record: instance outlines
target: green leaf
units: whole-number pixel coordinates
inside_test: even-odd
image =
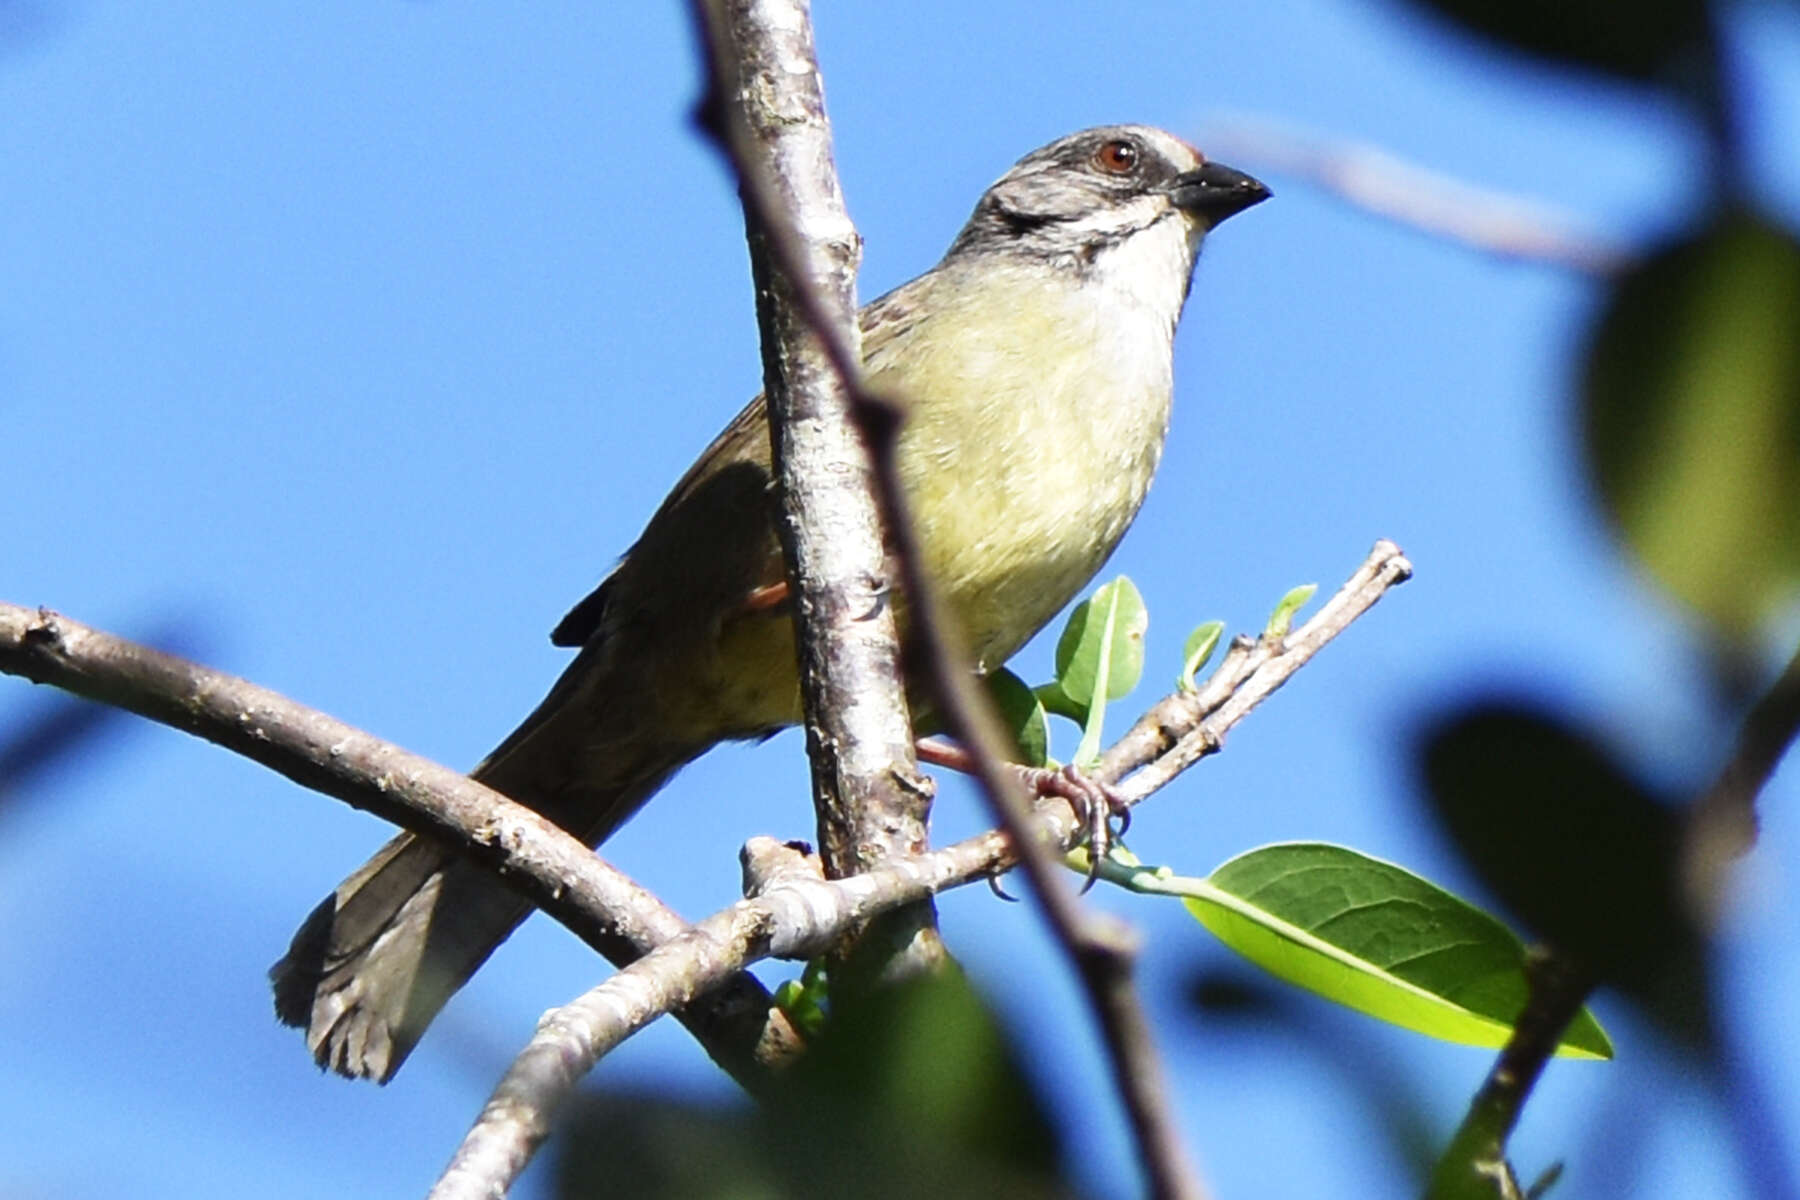
[[[1609,0],[1414,0],[1468,30],[1534,56],[1641,81],[1664,78],[1671,82],[1685,82],[1675,69],[1686,64],[1690,69],[1707,67],[1711,36],[1704,0],[1644,0],[1626,7]]]
[[[1046,711],[1066,718],[1079,724],[1084,723],[1087,715],[1087,706],[1075,703],[1063,690],[1058,682],[1053,681],[1034,688],[1035,696]]]
[[[1049,761],[1049,729],[1045,707],[1031,687],[1010,670],[1002,668],[989,674],[985,681],[1002,721],[1012,736],[1020,756],[1017,761],[1030,766],[1046,766]]]
[[[1059,686],[1064,695],[1084,709],[1083,735],[1073,761],[1078,765],[1090,764],[1098,759],[1106,701],[1126,696],[1141,678],[1144,656],[1143,638],[1149,619],[1140,594],[1128,577],[1121,575],[1075,608],[1059,642],[1056,659]]]
[[[1311,600],[1318,590],[1318,584],[1308,584],[1295,587],[1285,594],[1273,611],[1265,628],[1265,635],[1277,639],[1286,637],[1291,628],[1292,621],[1298,610]]]
[[[1177,681],[1177,687],[1183,691],[1195,691],[1197,686],[1196,677],[1198,672],[1212,656],[1222,636],[1225,626],[1223,621],[1209,621],[1199,626],[1191,632],[1184,645],[1182,669]]]
[[[1522,944],[1501,922],[1441,888],[1397,866],[1347,848],[1320,843],[1284,843],[1253,850],[1226,862],[1205,881],[1155,873],[1137,889],[1182,896],[1191,914],[1234,951],[1281,978],[1365,1014],[1446,1041],[1490,1047],[1503,1046],[1527,997]],[[1611,1041],[1586,1009],[1565,1033],[1558,1054],[1571,1057],[1611,1058]]]
[[[1721,219],[1701,235],[1666,248],[1620,282],[1593,335],[1585,363],[1584,449],[1605,510],[1618,533],[1658,582],[1728,636],[1743,641],[1800,591],[1800,244],[1791,234],[1753,216],[1738,214]]]
[[[1123,575],[1102,586],[1073,610],[1057,646],[1056,673],[1062,692],[1084,712],[1090,711],[1096,697],[1118,699],[1132,691],[1141,675],[1144,655],[1143,640],[1149,619],[1141,595],[1129,578]]]
[[[771,1080],[756,1105],[671,1101],[666,1088],[581,1095],[549,1141],[556,1165],[550,1193],[558,1197],[628,1196],[635,1200],[766,1200],[852,1194],[874,1200],[921,1196],[1030,1198],[1074,1196],[1074,1183],[1061,1177],[1069,1154],[1011,1037],[958,972],[940,972],[834,998],[829,1025],[792,1067]]]

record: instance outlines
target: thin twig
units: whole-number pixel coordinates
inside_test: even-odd
[[[1578,227],[1576,221],[1540,202],[1479,187],[1405,160],[1379,147],[1306,132],[1262,117],[1221,116],[1212,120],[1202,144],[1233,163],[1304,177],[1357,208],[1432,236],[1503,258],[1546,263],[1602,278],[1619,273],[1633,261],[1630,252]]]
[[[1108,783],[1118,781],[1117,792],[1128,802],[1135,802],[1158,790],[1199,759],[1221,750],[1226,731],[1276,690],[1328,642],[1371,607],[1387,590],[1411,577],[1412,565],[1392,541],[1378,540],[1361,566],[1309,621],[1283,639],[1236,639],[1212,676],[1193,692],[1177,692],[1155,705],[1103,756],[1097,776]]]
[[[1433,1170],[1427,1192],[1428,1200],[1522,1200],[1523,1193],[1506,1155],[1506,1143],[1519,1118],[1522,1107],[1570,1022],[1580,1013],[1593,982],[1566,957],[1552,950],[1537,949],[1526,959],[1528,997],[1510,1035],[1454,1137]]]
[[[860,244],[837,182],[807,0],[707,0],[694,6],[706,32],[716,129],[740,180],[754,268],[774,457],[784,513],[781,530],[794,593],[807,738],[823,858],[828,876],[847,875],[926,848],[931,791],[914,759],[893,605],[888,602],[884,540],[870,488],[870,458],[850,418],[849,390],[859,385],[861,356],[854,283]],[[940,965],[946,957],[929,903],[882,922],[837,977],[901,977]]]
[[[1580,968],[1554,949],[1536,952],[1526,965],[1530,989],[1527,1006],[1464,1120],[1434,1170],[1429,1191],[1430,1200],[1457,1200],[1465,1196],[1517,1196],[1519,1187],[1505,1156],[1506,1143],[1525,1101],[1570,1021],[1579,1013],[1593,985]],[[1713,928],[1731,866],[1753,845],[1756,834],[1755,802],[1800,731],[1800,654],[1799,650],[1743,720],[1732,753],[1714,781],[1689,809],[1684,836],[1684,880],[1701,929]],[[1759,1162],[1752,1154],[1746,1161],[1765,1182],[1765,1190],[1793,1191],[1777,1155],[1765,1154]],[[1749,1078],[1747,1063],[1721,1073],[1728,1082]],[[1767,1138],[1750,1139],[1759,1153],[1768,1151]],[[1740,1104],[1733,1120],[1741,1125],[1747,1115]]]
[[[865,874],[830,882],[805,880],[775,887],[699,923],[687,933],[545,1019],[540,1031],[520,1054],[462,1143],[432,1196],[436,1200],[504,1195],[529,1160],[581,1077],[609,1050],[671,1005],[762,957],[804,957],[860,922],[938,891],[991,876],[1014,865],[1018,846],[1036,844],[1062,851],[1086,832],[1066,803],[1045,803],[1036,807],[1020,835],[994,830],[928,855],[891,861]],[[1209,719],[1215,741],[1251,710],[1253,703],[1232,704],[1236,691],[1250,686],[1264,696],[1411,571],[1391,543],[1383,541],[1335,598],[1288,639],[1298,651],[1262,660],[1261,674],[1244,672],[1245,654],[1233,651],[1196,693],[1177,693],[1163,700],[1106,755],[1097,776],[1107,780],[1135,767],[1155,768],[1158,754],[1173,753]],[[1105,1018],[1121,1038],[1141,1035],[1128,1013],[1108,1011]],[[1099,981],[1095,1004],[1112,1004],[1118,990]],[[1127,1047],[1126,1055],[1142,1055],[1147,1047]],[[1165,785],[1175,772],[1157,772]],[[1185,765],[1198,760],[1182,752]]]
[[[1776,680],[1745,716],[1727,762],[1693,807],[1685,834],[1682,865],[1688,902],[1702,928],[1713,928],[1722,905],[1725,881],[1737,859],[1754,845],[1758,830],[1756,800],[1800,731],[1800,653],[1798,649]]]
[[[295,781],[425,836],[459,845],[613,962],[623,966],[687,928],[681,917],[551,821],[459,773],[246,681],[86,627],[57,614],[0,603],[0,670],[120,708],[190,733],[252,759]],[[741,975],[679,1017],[723,1068],[753,1092],[765,1086],[770,1068],[797,1052],[798,1036],[755,979]]]

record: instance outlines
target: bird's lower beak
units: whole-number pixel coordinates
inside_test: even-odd
[[[1203,219],[1212,227],[1229,217],[1269,198],[1272,193],[1266,186],[1252,176],[1219,163],[1209,162],[1194,170],[1178,176],[1170,185],[1169,194],[1174,205]]]

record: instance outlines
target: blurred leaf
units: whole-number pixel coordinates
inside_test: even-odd
[[[1290,631],[1293,618],[1302,607],[1311,600],[1318,590],[1318,584],[1308,584],[1295,587],[1285,594],[1273,611],[1265,628],[1265,635],[1274,638],[1285,638]]]
[[[1164,876],[1161,890],[1182,893],[1189,912],[1230,948],[1278,977],[1343,1005],[1419,1033],[1457,1043],[1495,1047],[1503,1045],[1527,999],[1523,944],[1504,925],[1461,899],[1402,868],[1343,847],[1319,843],[1287,843],[1252,850],[1223,864],[1205,882]],[[1573,1057],[1610,1058],[1612,1045],[1591,1014],[1584,1011],[1563,1037],[1559,1053]]]
[[[1003,1032],[962,977],[950,971],[865,996],[834,998],[826,1031],[782,1078],[780,1087],[758,1108],[672,1103],[658,1096],[638,1095],[592,1102],[559,1134],[558,1196],[629,1196],[646,1200],[805,1200],[854,1196],[862,1200],[945,1200],[962,1196],[1020,1200],[1069,1197],[1075,1193],[1059,1180],[1059,1143]]]
[[[0,817],[43,777],[71,764],[87,765],[119,746],[126,736],[148,727],[126,710],[48,690],[36,692],[11,726],[0,733]],[[168,617],[136,636],[136,640],[160,650],[189,657],[204,657],[207,643],[197,635],[202,626],[201,620]]]
[[[1439,14],[1467,30],[1515,50],[1558,63],[1580,66],[1640,82],[1692,74],[1711,61],[1711,32],[1705,0],[1652,0],[1630,5],[1601,0],[1416,0],[1414,4]]]
[[[1703,966],[1695,932],[1685,911],[1678,872],[1679,818],[1591,741],[1546,714],[1516,703],[1491,702],[1465,708],[1433,726],[1423,738],[1421,757],[1429,799],[1459,850],[1486,884],[1535,932],[1603,978],[1654,999],[1658,1015],[1691,1032],[1704,1008]]]
[[[1018,761],[1031,766],[1045,766],[1049,761],[1049,733],[1047,713],[1038,695],[1013,672],[1004,667],[986,676],[986,684],[1002,721],[1013,738],[1020,756]]]
[[[1129,577],[1121,576],[1097,589],[1092,597],[1079,603],[1070,615],[1055,652],[1057,677],[1064,695],[1086,711],[1099,695],[1108,700],[1122,698],[1133,689],[1141,675],[1144,654],[1143,639],[1149,619],[1141,596]]]
[[[124,724],[130,715],[124,710],[66,696],[47,695],[35,714],[0,743],[0,812],[38,777],[62,763],[93,753],[97,744]]]
[[[775,1200],[792,1194],[786,1177],[791,1171],[763,1140],[756,1115],[742,1108],[672,1099],[666,1090],[584,1096],[570,1111],[552,1142],[554,1178],[548,1194],[570,1200],[605,1195],[629,1196],[643,1200]]]
[[[1699,237],[1664,250],[1620,282],[1593,336],[1585,367],[1585,433],[1588,462],[1609,518],[1625,541],[1660,583],[1731,637],[1742,640],[1777,606],[1792,599],[1800,582],[1800,246],[1791,235],[1750,216],[1724,218]]]
[[[1221,638],[1225,627],[1224,622],[1215,620],[1204,623],[1191,632],[1184,645],[1182,669],[1177,681],[1178,688],[1183,691],[1195,691],[1197,686],[1196,676],[1199,670],[1209,661]]]
[[[942,972],[868,995],[834,998],[831,1023],[804,1059],[789,1071],[769,1113],[776,1122],[799,1135],[822,1180],[834,1184],[813,1194],[842,1196],[1060,1195],[1058,1141],[1001,1028],[959,972]]]

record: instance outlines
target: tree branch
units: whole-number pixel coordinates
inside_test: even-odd
[[[1594,986],[1584,970],[1553,948],[1534,952],[1526,967],[1530,988],[1527,1005],[1460,1127],[1434,1169],[1428,1193],[1430,1200],[1512,1199],[1521,1193],[1506,1154],[1506,1144],[1522,1108],[1567,1025],[1579,1012]],[[1715,779],[1688,810],[1683,837],[1682,880],[1699,929],[1714,929],[1731,867],[1756,839],[1756,800],[1800,732],[1800,654],[1798,650],[1780,675],[1744,717],[1731,755]],[[1782,1193],[1791,1189],[1777,1156],[1766,1155],[1759,1164],[1755,1152],[1746,1159],[1762,1180],[1780,1181]],[[1731,1115],[1740,1128],[1755,1111],[1740,1104]],[[1746,1139],[1759,1152],[1767,1151],[1767,1137]],[[1734,1075],[1739,1082],[1746,1078],[1741,1067]]]
[[[1431,236],[1505,259],[1539,262],[1598,277],[1614,276],[1631,264],[1630,252],[1578,227],[1576,221],[1538,201],[1481,188],[1405,160],[1379,147],[1312,134],[1261,117],[1220,117],[1201,143],[1230,161],[1305,178],[1354,207]]]
[[[1062,802],[1047,802],[1034,809],[1020,836],[994,830],[927,855],[891,861],[864,874],[829,882],[801,879],[780,884],[714,915],[570,1004],[549,1014],[495,1091],[431,1194],[434,1200],[504,1195],[524,1168],[579,1080],[604,1054],[666,1009],[762,957],[806,957],[860,922],[938,891],[991,876],[1014,865],[1016,848],[1028,844],[1066,850],[1086,832],[1074,813]],[[1412,570],[1393,543],[1382,541],[1339,593],[1280,647],[1263,654],[1266,638],[1240,644],[1200,689],[1161,700],[1104,757],[1096,778],[1113,783],[1132,770],[1155,771],[1156,788],[1167,784],[1179,770],[1157,771],[1162,755],[1175,755],[1185,768],[1203,756],[1187,749],[1197,736],[1216,748],[1237,721]],[[1114,1005],[1121,987],[1118,971],[1104,963],[1092,987],[1095,1006]],[[1107,1011],[1108,1035],[1126,1040],[1148,1034],[1129,1015]],[[1133,1044],[1115,1053],[1115,1062],[1155,1061],[1149,1046]],[[1126,797],[1135,804],[1150,793],[1131,786]]]
[[[860,377],[861,352],[854,284],[861,243],[847,215],[833,160],[807,0],[708,0],[695,6],[706,32],[716,130],[741,182],[757,295],[774,457],[783,505],[782,537],[795,604],[803,701],[822,856],[828,876],[841,877],[926,848],[930,790],[914,758],[883,539],[869,484],[869,457],[849,417],[849,391]],[[872,974],[903,975],[938,964],[945,958],[932,907],[924,903],[885,921],[854,958]],[[866,973],[853,967],[841,979]]]
[[[305,787],[325,793],[417,833],[457,845],[492,868],[508,883],[617,965],[627,964],[687,928],[683,920],[635,882],[606,864],[577,839],[548,820],[461,774],[242,679],[80,625],[51,612],[0,603],[0,670],[126,710],[203,738],[268,767]],[[677,1015],[718,1064],[750,1091],[765,1087],[771,1068],[798,1052],[798,1036],[754,978],[719,978],[720,991]]]
[[[1742,722],[1732,753],[1711,786],[1700,796],[1690,814],[1684,837],[1682,867],[1687,900],[1700,928],[1713,929],[1724,898],[1726,880],[1737,860],[1753,846],[1758,834],[1756,800],[1800,731],[1800,653],[1798,649],[1775,681],[1751,709]]]
[[[1592,987],[1591,980],[1568,959],[1554,950],[1538,948],[1529,953],[1525,966],[1529,989],[1526,1004],[1496,1062],[1471,1104],[1469,1112],[1433,1170],[1427,1192],[1427,1200],[1523,1200],[1524,1193],[1506,1156],[1506,1143],[1519,1118],[1524,1103],[1570,1022],[1581,1010]]]
[[[1119,795],[1134,804],[1162,787],[1200,759],[1221,750],[1226,732],[1285,682],[1319,650],[1371,607],[1388,589],[1411,578],[1412,566],[1395,543],[1384,539],[1374,545],[1365,561],[1313,617],[1285,638],[1236,638],[1213,674],[1194,692],[1176,692],[1153,707],[1103,756],[1097,776],[1105,782],[1118,782]]]

